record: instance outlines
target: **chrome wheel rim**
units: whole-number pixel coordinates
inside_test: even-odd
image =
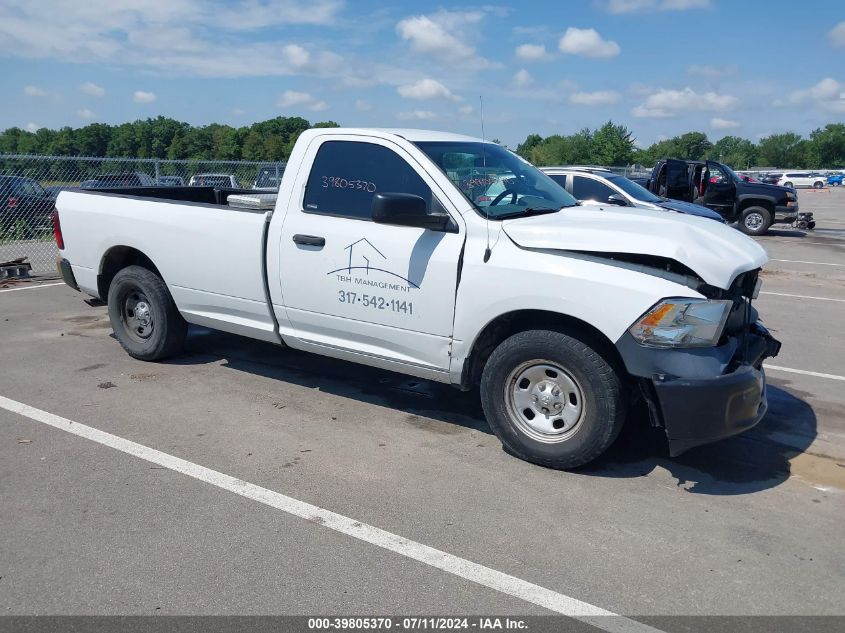
[[[574,435],[580,426],[585,414],[583,391],[579,383],[571,374],[555,363],[539,359],[522,363],[511,372],[505,384],[505,399],[509,415],[520,431],[532,439],[545,443],[557,443],[565,441]]]
[[[152,334],[154,330],[154,317],[152,307],[146,295],[138,289],[132,289],[127,292],[121,304],[121,319],[127,333],[137,341],[146,341]]]
[[[763,218],[762,214],[754,212],[746,216],[744,222],[746,227],[751,230],[758,230],[763,224]]]

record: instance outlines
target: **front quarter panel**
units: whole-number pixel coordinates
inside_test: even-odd
[[[502,315],[522,310],[540,310],[573,317],[589,324],[606,336],[609,342],[616,343],[634,321],[661,299],[667,297],[702,297],[699,293],[685,286],[657,277],[623,268],[567,257],[565,253],[522,249],[511,241],[496,225],[491,226],[492,253],[488,262],[483,261],[487,238],[473,231],[467,241],[463,270],[457,295],[452,365],[451,370],[453,381],[459,382],[465,359],[469,357],[475,341],[487,325]]]

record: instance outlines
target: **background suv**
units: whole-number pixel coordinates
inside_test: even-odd
[[[564,188],[583,204],[592,204],[626,206],[663,211],[673,211],[708,218],[724,223],[723,219],[718,213],[700,205],[659,197],[638,184],[625,177],[614,173],[607,169],[592,167],[541,167],[540,169]]]
[[[818,189],[825,187],[826,179],[821,175],[810,172],[787,172],[785,173],[778,173],[778,179],[777,184],[783,186],[796,188],[797,187],[810,187]]]

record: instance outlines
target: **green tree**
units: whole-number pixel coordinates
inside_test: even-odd
[[[538,134],[529,134],[523,143],[519,144],[516,149],[516,153],[523,158],[530,160],[532,150],[537,146],[543,142],[543,138]]]
[[[709,159],[722,162],[736,169],[744,169],[757,164],[757,148],[750,140],[734,136],[725,136],[714,144],[705,157]]]
[[[806,157],[806,143],[800,135],[791,132],[780,134],[776,134],[763,138],[758,145],[758,161],[764,166],[770,167],[799,168],[804,166]]]
[[[633,158],[634,150],[633,134],[624,125],[615,125],[609,121],[592,134],[592,143],[590,163],[608,166],[618,166],[630,164]]]
[[[823,129],[817,129],[812,132],[806,150],[807,166],[813,168],[836,167],[845,167],[845,123],[827,124]]]

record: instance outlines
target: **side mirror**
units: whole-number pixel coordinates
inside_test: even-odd
[[[607,202],[610,204],[620,206],[629,206],[628,201],[620,194],[613,194],[608,197]]]
[[[371,205],[372,220],[376,223],[429,229],[435,231],[445,231],[449,228],[451,219],[449,215],[444,213],[428,213],[427,204],[423,198],[417,195],[401,193],[376,193],[373,198]]]

